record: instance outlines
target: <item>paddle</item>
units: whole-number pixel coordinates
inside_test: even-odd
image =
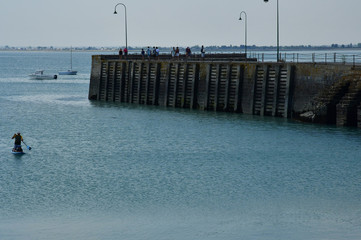
[[[24,141],[22,141],[28,149],[29,150],[33,149],[27,145]]]

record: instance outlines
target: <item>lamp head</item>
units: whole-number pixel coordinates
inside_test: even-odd
[[[266,3],[270,0],[264,0],[265,4]]]
[[[117,11],[115,9],[114,14],[117,14]]]

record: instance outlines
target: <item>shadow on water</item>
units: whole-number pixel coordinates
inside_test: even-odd
[[[253,125],[260,125],[267,130],[268,128],[285,129],[291,129],[295,131],[318,132],[328,134],[344,134],[359,137],[361,133],[361,129],[350,127],[340,127],[333,125],[328,125],[308,123],[298,121],[290,119],[281,118],[269,116],[260,116],[254,115],[233,113],[209,111],[195,110],[190,109],[174,108],[160,106],[142,105],[126,103],[119,103],[96,101],[89,101],[92,107],[122,110],[130,110],[157,113],[171,113],[180,114],[184,116],[188,116],[205,119],[212,119],[226,122],[241,123],[245,123]]]
[[[19,160],[21,160],[24,155],[27,155],[25,153],[23,154],[12,154],[14,158],[14,159]]]
[[[207,111],[190,109],[182,108],[176,108],[160,106],[146,105],[142,105],[127,103],[120,103],[97,101],[90,101],[90,105],[97,108],[112,108],[122,110],[122,109],[133,110],[138,110],[151,112],[168,113],[174,113],[187,115],[202,116],[211,118],[222,119],[237,120],[241,119],[244,120],[265,121],[269,121],[288,122],[288,120],[286,119],[270,117],[263,117],[251,115],[243,114],[231,113],[223,112]]]
[[[23,162],[28,159],[29,156],[30,155],[25,153],[21,154],[13,154],[10,150],[9,155],[12,155],[7,157],[9,158],[7,159],[12,160],[13,160],[16,166],[21,166],[25,163]]]

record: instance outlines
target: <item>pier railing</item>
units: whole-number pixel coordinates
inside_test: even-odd
[[[330,63],[339,64],[346,64],[355,66],[357,65],[361,65],[361,54],[357,54],[337,52],[331,53],[332,52],[308,53],[310,52],[305,53],[299,52],[295,53],[291,52],[284,52],[280,54],[280,58],[282,62],[303,63],[322,63],[326,64]],[[250,52],[249,57],[258,59],[259,62],[275,62],[277,58],[277,53],[270,53]]]
[[[344,64],[356,66],[356,65],[361,66],[361,53],[357,54],[337,52],[332,53],[330,52],[321,52],[317,53],[305,52],[281,52],[279,58],[282,62],[287,63],[310,63],[333,64]],[[195,53],[190,56],[186,56],[185,54],[182,54],[178,57],[173,57],[169,54],[161,54],[157,57],[153,56],[150,57],[149,60],[163,60],[198,61],[238,61],[261,62],[277,62],[277,53],[251,52],[249,53],[246,60],[246,55],[242,53],[226,53],[212,52],[210,53],[206,53],[203,58],[200,53]],[[122,56],[122,60],[148,60],[148,57],[149,56],[144,56],[144,58],[139,54],[132,53],[127,56]],[[119,59],[119,55],[107,55],[106,58],[109,59]]]
[[[126,55],[128,56],[122,55],[121,59],[124,60],[160,60],[162,61],[167,60],[171,60],[178,61],[176,60],[187,61],[203,61],[201,60],[208,61],[246,61],[246,55],[241,53],[209,53],[205,55],[204,56],[203,58],[201,54],[192,54],[191,56],[187,56],[184,54],[182,54],[178,57],[172,57],[171,54],[160,54],[159,56],[155,56],[151,55],[149,58],[146,54],[146,56],[143,56],[139,54],[135,54],[131,53],[132,54]],[[120,59],[120,55],[105,55],[106,59]],[[252,59],[248,58],[247,61],[257,61],[257,59]]]

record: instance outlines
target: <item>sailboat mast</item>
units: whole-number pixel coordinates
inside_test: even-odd
[[[71,47],[71,72],[72,70],[72,45]]]

